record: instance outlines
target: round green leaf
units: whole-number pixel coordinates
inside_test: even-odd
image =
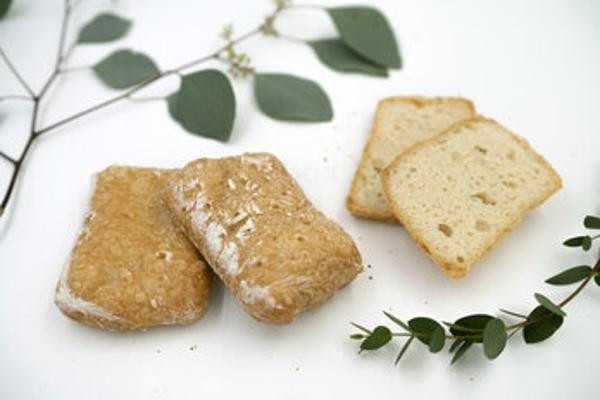
[[[104,84],[114,89],[122,89],[130,87],[142,82],[159,74],[160,72],[154,61],[144,54],[138,53],[127,49],[123,50],[119,50],[111,54],[102,60],[93,67],[93,71]]]
[[[451,333],[456,336],[461,336],[472,335],[482,333],[485,327],[490,320],[494,319],[494,317],[490,315],[482,314],[475,314],[468,316],[464,317],[457,320],[450,329]],[[480,342],[482,341],[481,337],[476,339],[469,339],[475,342]]]
[[[333,113],[329,99],[319,85],[312,81],[294,76],[285,74],[262,73],[255,76],[255,96],[259,107],[261,111],[272,118],[280,120],[314,122],[328,121],[332,119]]]
[[[129,30],[132,24],[131,20],[126,19],[114,14],[108,13],[103,13],[98,15],[91,21],[84,25],[79,32],[78,43],[100,43],[109,42],[123,37]]]
[[[488,359],[495,359],[502,353],[507,341],[507,336],[506,327],[503,321],[497,318],[494,318],[487,323],[483,332],[483,343],[484,353]]]
[[[566,270],[544,281],[549,284],[556,285],[566,285],[575,283],[583,280],[587,278],[590,274],[592,270],[589,266],[584,265],[580,266],[577,266]]]
[[[525,342],[529,344],[537,343],[545,340],[549,338],[560,328],[563,323],[564,319],[563,317],[549,312],[544,306],[538,306],[532,311],[528,317],[528,321],[536,321],[526,325],[523,329],[523,334]]]
[[[552,313],[562,317],[566,317],[566,313],[557,305],[553,303],[553,302],[543,295],[539,293],[535,293],[534,296],[538,303]]]
[[[236,108],[235,97],[229,79],[220,71],[211,69],[201,71],[186,75],[182,78],[179,91],[167,98],[168,109],[171,116],[186,130],[191,133],[224,141],[228,140],[232,131]]]
[[[3,19],[6,15],[7,14],[12,2],[12,0],[0,0],[0,19]]]
[[[445,332],[443,327],[439,323],[432,319],[423,317],[412,318],[408,323],[408,325],[413,333],[419,334],[415,337],[428,346],[430,351],[434,353],[439,352],[444,347],[445,341]]]
[[[584,220],[584,226],[589,229],[600,229],[600,217],[592,216],[586,216]]]
[[[326,39],[322,40],[308,42],[317,55],[320,61],[327,66],[337,71],[346,72],[352,72],[375,76],[386,77],[388,76],[387,70],[379,65],[374,64],[354,51],[349,47],[340,39]]]
[[[377,326],[373,331],[361,344],[360,349],[363,350],[375,350],[380,348],[387,344],[392,338],[391,331],[387,327],[383,326]]]
[[[347,7],[331,8],[327,10],[335,25],[342,39],[348,46],[361,55],[375,63],[384,67],[393,68],[401,68],[401,61],[397,43],[393,32],[386,18],[377,10],[371,7],[357,6],[355,7]]]
[[[600,286],[600,275],[596,275],[594,278],[595,283],[599,286]]]

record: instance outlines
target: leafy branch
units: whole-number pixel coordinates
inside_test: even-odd
[[[416,338],[433,353],[440,352],[446,345],[448,341],[453,341],[448,350],[453,355],[451,361],[453,365],[475,344],[482,344],[484,355],[491,360],[497,358],[504,350],[508,341],[513,335],[522,330],[525,343],[530,344],[541,342],[551,337],[562,326],[566,314],[563,308],[567,305],[593,280],[600,287],[600,255],[593,266],[582,265],[569,268],[544,281],[552,285],[570,285],[579,283],[575,290],[559,303],[555,303],[541,293],[535,293],[534,297],[538,304],[528,315],[502,309],[499,312],[522,321],[510,324],[499,318],[488,314],[477,314],[465,316],[453,322],[441,322],[425,317],[413,318],[406,323],[390,313],[383,311],[386,317],[404,330],[400,332],[393,332],[388,326],[380,325],[371,330],[352,322],[351,324],[361,332],[350,335],[350,339],[361,340],[359,352],[377,350],[390,343],[393,338],[408,338],[401,349],[395,361],[396,365]],[[580,247],[586,252],[591,249],[593,240],[600,239],[600,235],[584,235],[568,239],[563,244],[569,247]],[[600,217],[586,216],[583,223],[587,229],[600,230]]]
[[[260,111],[274,119],[288,121],[320,122],[332,120],[333,112],[328,96],[318,84],[308,79],[288,74],[257,72],[249,55],[239,50],[240,43],[259,35],[285,39],[276,26],[277,17],[284,11],[310,6],[293,5],[289,0],[274,0],[275,8],[256,28],[234,37],[233,25],[226,25],[220,36],[226,42],[214,51],[169,69],[161,69],[148,55],[129,49],[120,49],[106,56],[91,67],[94,74],[104,85],[121,92],[117,95],[44,126],[40,126],[39,115],[48,93],[60,76],[79,68],[67,68],[65,64],[78,46],[106,43],[123,38],[131,29],[132,21],[111,13],[102,13],[80,28],[75,39],[68,45],[71,12],[83,1],[63,0],[64,6],[58,48],[53,70],[39,91],[33,89],[0,46],[0,57],[26,93],[0,96],[0,101],[23,100],[32,102],[31,120],[28,140],[17,158],[0,150],[0,157],[13,166],[7,189],[0,202],[0,216],[4,213],[12,197],[19,174],[34,142],[40,137],[74,121],[124,100],[139,100],[132,96],[167,76],[178,76],[181,82],[177,91],[164,97],[169,115],[190,133],[227,142],[232,131],[236,113],[235,95],[229,77],[218,69],[197,70],[198,66],[212,61],[225,64],[230,75],[235,78],[254,77],[255,96]],[[328,13],[336,26],[340,37],[308,43],[324,65],[338,71],[377,76],[387,76],[387,70],[400,68],[400,55],[393,31],[384,16],[377,9],[361,6],[329,8],[310,5],[311,9]],[[11,0],[0,0],[0,19],[9,14]]]

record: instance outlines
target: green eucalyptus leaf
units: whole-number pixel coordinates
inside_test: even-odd
[[[113,52],[94,66],[93,70],[99,79],[108,86],[114,89],[122,89],[130,87],[142,82],[159,74],[160,72],[154,61],[144,54],[134,52],[127,49]]]
[[[372,332],[368,329],[356,323],[353,322],[349,323],[358,329],[364,332],[368,335],[372,334],[370,333]]]
[[[475,333],[482,333],[485,327],[490,320],[494,319],[494,317],[490,315],[482,314],[476,314],[464,317],[457,320],[450,329],[451,333],[455,336],[461,336],[472,335]],[[470,339],[470,341],[476,342],[480,342],[482,341],[481,337],[476,339]]]
[[[581,265],[566,270],[550,278],[545,281],[546,283],[554,285],[567,285],[579,282],[585,279],[589,276],[592,271],[590,267],[585,265]]]
[[[562,316],[551,313],[544,306],[538,306],[532,311],[528,317],[528,321],[536,321],[526,325],[523,329],[523,334],[525,342],[529,344],[537,343],[545,340],[549,338],[560,328],[563,323],[564,319]]]
[[[413,341],[415,337],[416,336],[411,336],[405,343],[399,353],[395,360],[394,365],[397,365]]]
[[[272,118],[279,120],[313,122],[320,122],[332,120],[333,115],[332,108],[328,96],[317,83],[306,79],[286,74],[261,73],[255,75],[255,96],[259,107],[262,112]]]
[[[600,275],[596,275],[594,278],[595,283],[599,286],[600,286]]]
[[[209,69],[183,76],[179,90],[167,98],[168,109],[171,116],[186,130],[191,133],[225,142],[229,139],[233,126],[236,108],[235,97],[229,79],[221,71]]]
[[[568,247],[581,247],[583,243],[586,236],[578,236],[576,237],[570,238],[563,242],[563,246],[564,245]]]
[[[351,336],[350,334],[350,339],[355,340],[361,340],[365,338],[366,338],[366,336],[362,334],[352,334]]]
[[[535,293],[534,296],[538,303],[552,313],[562,317],[566,317],[566,313],[557,305],[553,303],[553,302],[543,295],[539,293]]]
[[[584,220],[584,226],[589,229],[600,229],[600,217],[592,216],[586,216]]]
[[[405,323],[390,313],[383,311],[384,315],[394,322],[395,323],[400,326],[404,329],[409,332],[411,331],[410,327]]]
[[[377,326],[369,336],[362,342],[360,347],[361,351],[366,350],[375,350],[380,348],[387,344],[392,338],[391,331],[387,327],[383,326]]]
[[[494,318],[487,323],[483,331],[483,343],[484,353],[488,359],[492,360],[498,357],[504,349],[507,341],[507,335],[505,323],[500,319]]]
[[[12,1],[13,0],[0,0],[0,19],[3,19],[7,14],[11,5]]]
[[[388,77],[387,71],[384,67],[374,64],[354,51],[349,47],[340,39],[326,39],[307,42],[315,52],[322,63],[336,71],[360,73],[368,75],[383,77]]]
[[[451,364],[452,364],[456,363],[460,358],[464,356],[464,355],[467,351],[472,346],[474,342],[469,340],[465,340],[458,348],[454,354],[453,359],[452,357]]]
[[[401,60],[396,40],[393,32],[386,18],[379,11],[372,7],[356,6],[349,7],[329,8],[327,10],[335,25],[342,39],[348,46],[361,55],[375,63],[384,67],[397,69],[401,67]]]
[[[465,340],[463,339],[456,339],[452,344],[449,349],[449,353],[454,353],[462,344]]]
[[[432,353],[438,352],[444,347],[445,341],[445,332],[443,327],[439,323],[432,319],[423,317],[418,317],[410,320],[408,324],[412,332],[416,334],[417,339],[427,345]]]
[[[80,43],[103,43],[116,40],[126,35],[130,28],[132,23],[131,20],[109,13],[103,13],[98,15],[91,21],[84,25],[80,30],[77,42]]]
[[[592,245],[592,240],[590,236],[585,236],[582,241],[582,245],[581,246],[584,251],[589,251]]]

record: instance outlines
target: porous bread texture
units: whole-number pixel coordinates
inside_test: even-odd
[[[480,116],[456,124],[440,135],[425,142],[416,145],[395,159],[382,173],[382,181],[386,197],[396,216],[419,245],[450,278],[460,278],[496,244],[501,238],[514,228],[527,212],[541,204],[561,187],[561,179],[548,162],[533,150],[524,139],[510,132],[494,121]]]
[[[396,221],[393,213],[386,201],[381,184],[380,173],[395,157],[415,144],[428,139],[440,133],[458,121],[473,117],[476,113],[472,102],[463,98],[453,97],[391,97],[380,101],[376,110],[370,135],[364,149],[360,163],[354,176],[349,194],[346,201],[346,207],[354,216],[381,220]]]
[[[188,324],[198,319],[207,310],[210,290],[209,269],[195,248],[173,222],[169,213],[162,203],[159,196],[161,170],[112,166],[97,175],[95,189],[91,198],[89,208],[75,246],[59,280],[55,296],[55,302],[62,312],[73,319],[86,324],[108,330],[127,331],[165,324]]]
[[[343,229],[320,213],[308,200],[299,186],[276,157],[265,152],[218,159],[199,159],[172,173],[164,181],[163,199],[177,221],[204,256],[208,263],[250,315],[261,322],[283,324],[291,322],[297,313],[307,308],[317,306],[329,298],[340,288],[348,284],[362,270],[361,257],[353,241]]]

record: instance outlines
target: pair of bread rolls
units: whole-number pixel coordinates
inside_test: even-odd
[[[299,311],[321,304],[353,279],[362,268],[360,255],[351,238],[336,224],[317,211],[277,158],[266,152],[219,159],[200,159],[179,170],[162,171],[155,169],[111,167],[99,174],[87,218],[57,287],[56,304],[68,316],[84,323],[111,330],[129,330],[146,328],[158,324],[185,324],[197,320],[208,309],[210,284],[209,265],[222,280],[249,314],[259,321],[276,324],[290,323]]]

